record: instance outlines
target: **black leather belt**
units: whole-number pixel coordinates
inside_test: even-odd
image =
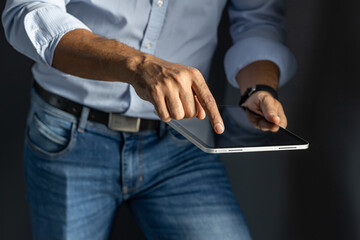
[[[160,124],[160,120],[152,120],[139,118],[129,117],[114,113],[109,113],[90,108],[88,120],[100,123],[107,125],[110,129],[127,132],[137,132],[140,130],[154,130],[159,129]],[[34,82],[34,88],[38,95],[42,98],[49,104],[63,111],[71,114],[79,118],[81,115],[83,105],[79,104],[50,92],[41,87],[35,80]]]

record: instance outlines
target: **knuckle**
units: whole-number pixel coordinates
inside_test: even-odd
[[[178,75],[177,76],[176,78],[177,82],[180,86],[184,86],[188,84],[187,83],[191,80],[190,76],[187,71],[180,71],[182,72]]]
[[[163,115],[159,117],[161,118],[160,119],[165,122],[169,122],[171,119],[169,115]]]
[[[190,70],[191,74],[197,77],[197,78],[201,78],[200,77],[202,78],[202,76],[201,72],[196,68],[191,68]]]
[[[173,114],[173,119],[178,120],[180,120],[184,118],[184,112],[180,111],[174,111]]]
[[[188,110],[185,114],[184,118],[192,118],[196,116],[196,114],[195,110],[191,109],[192,110]]]
[[[187,69],[183,69],[179,70],[179,72],[176,76],[179,80],[183,80],[188,78],[189,77],[189,73]]]
[[[198,69],[194,68],[190,68],[190,70],[189,70],[192,74],[197,75],[201,74],[200,73],[200,71]]]
[[[153,96],[154,94],[159,95],[161,92],[162,87],[161,86],[159,83],[155,83],[157,84],[152,84],[154,85],[150,86],[150,91]]]
[[[171,119],[167,111],[164,111],[160,109],[157,110],[159,118],[163,121],[166,122],[170,121]]]
[[[161,120],[163,120],[167,118],[169,118],[167,111],[164,111],[163,107],[162,109],[161,106],[156,103],[155,102],[154,106],[158,115]]]

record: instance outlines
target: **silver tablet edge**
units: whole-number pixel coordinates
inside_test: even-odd
[[[307,143],[303,145],[279,146],[254,147],[234,148],[206,148],[195,139],[193,138],[175,124],[170,121],[171,122],[167,122],[167,124],[174,128],[174,129],[180,133],[187,139],[192,143],[194,144],[203,151],[207,153],[215,154],[224,153],[228,153],[249,152],[253,152],[274,151],[278,151],[301,150],[308,149],[309,145],[309,143],[296,135],[292,133],[292,134],[301,139]]]

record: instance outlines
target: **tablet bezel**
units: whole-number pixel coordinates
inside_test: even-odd
[[[288,130],[280,127],[281,129],[278,131],[284,131],[296,138],[304,142],[304,144],[289,145],[269,146],[244,147],[219,148],[213,148],[209,146],[198,138],[184,127],[183,127],[179,121],[172,120],[172,121],[166,123],[178,132],[196,146],[203,151],[207,153],[217,154],[222,153],[230,153],[249,152],[253,152],[276,151],[300,150],[308,149],[309,145],[307,141]]]

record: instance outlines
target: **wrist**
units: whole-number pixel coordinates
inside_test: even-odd
[[[238,73],[236,78],[240,88],[241,94],[243,95],[247,89],[255,85],[267,85],[277,91],[278,86],[278,82],[280,74],[280,70],[276,64],[270,61],[264,60],[260,60],[262,61],[257,61],[250,64],[245,67]]]
[[[127,56],[126,57],[125,62],[124,64],[125,68],[128,73],[128,76],[125,82],[130,84],[134,82],[136,77],[137,77],[142,70],[145,62],[147,58],[147,54],[134,50],[136,51],[131,53]]]
[[[140,51],[134,49],[119,42],[118,47],[116,47],[116,51],[115,58],[110,61],[112,78],[116,81],[122,82],[130,84],[133,82],[135,77],[141,69],[144,62],[147,54]]]

